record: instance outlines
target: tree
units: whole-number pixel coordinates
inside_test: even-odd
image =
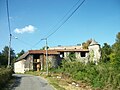
[[[91,38],[90,40],[86,40],[88,41],[82,43],[83,49],[88,49],[88,47],[90,44],[92,40]]]
[[[7,46],[6,45],[2,51],[2,55],[6,57],[7,59],[8,57],[8,55],[9,47]],[[13,49],[11,48],[10,50],[11,58],[12,60],[15,56],[15,54]]]
[[[118,32],[118,34],[116,36],[116,41],[113,45],[112,48],[115,55],[115,58],[114,63],[120,65],[120,32]]]
[[[112,53],[112,49],[111,46],[106,43],[104,43],[104,45],[101,50],[102,52],[102,60],[105,62],[110,61],[110,54]]]
[[[8,46],[5,46],[4,49],[3,49],[1,54],[0,55],[0,61],[1,65],[7,65],[8,58],[8,54],[9,48]],[[15,54],[13,49],[11,48],[10,52],[11,54],[11,63],[14,58],[15,58]]]
[[[46,50],[46,46],[45,46],[43,47],[41,47],[43,48],[39,50]],[[49,49],[49,46],[47,46],[47,49]]]
[[[26,52],[23,50],[21,50],[20,53],[17,53],[17,58],[24,54]]]
[[[4,66],[3,65],[7,66],[7,61],[6,57],[1,54],[0,55],[0,66]]]
[[[112,47],[115,54],[120,55],[120,31],[116,36],[116,41],[113,45]]]

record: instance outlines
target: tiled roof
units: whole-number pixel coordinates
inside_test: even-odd
[[[30,52],[27,52],[25,53],[19,57],[16,61],[18,61],[25,58],[29,53]]]
[[[27,55],[32,54],[46,54],[46,50],[29,50],[29,51],[20,56],[16,61],[18,61],[27,57]],[[55,50],[48,50],[48,54],[55,54],[53,55],[58,54],[60,53]]]
[[[46,54],[46,50],[29,50],[29,54]],[[48,54],[60,54],[55,50],[47,50]]]

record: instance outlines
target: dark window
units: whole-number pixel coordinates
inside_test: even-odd
[[[72,55],[76,53],[74,52],[70,52],[71,55],[72,53]]]
[[[85,54],[85,52],[81,52],[81,57],[85,57],[86,52]]]
[[[35,59],[39,59],[40,57],[40,55],[38,54],[34,54],[33,58]]]
[[[63,58],[64,56],[64,52],[60,52],[60,58]]]

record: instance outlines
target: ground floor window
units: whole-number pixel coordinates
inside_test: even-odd
[[[60,52],[60,58],[64,58],[64,52]]]
[[[86,53],[85,52],[81,52],[81,57],[85,57],[86,55]]]

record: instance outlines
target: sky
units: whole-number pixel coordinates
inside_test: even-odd
[[[77,0],[8,0],[9,8],[9,12],[10,26],[12,34],[12,42],[11,46],[15,51],[15,53],[19,53],[22,49],[23,50],[27,51],[32,49],[33,50],[42,48],[45,44],[45,40],[39,41],[43,38],[44,38],[52,33],[57,29],[76,8],[82,1],[82,0],[74,7],[73,6],[79,1]],[[120,32],[120,0],[85,0],[85,1],[81,7],[71,16],[67,22],[62,25],[57,31],[48,38],[48,46],[51,47],[60,45],[65,46],[67,46],[81,44],[89,39],[95,39],[99,44],[103,45],[103,43],[107,43],[111,45],[115,42],[116,36],[117,33]],[[9,45],[9,33],[7,17],[6,0],[0,0],[0,52],[2,51],[4,47]],[[62,21],[60,20],[64,17]],[[17,37],[18,39],[14,38]],[[65,14],[68,13],[67,15]]]

